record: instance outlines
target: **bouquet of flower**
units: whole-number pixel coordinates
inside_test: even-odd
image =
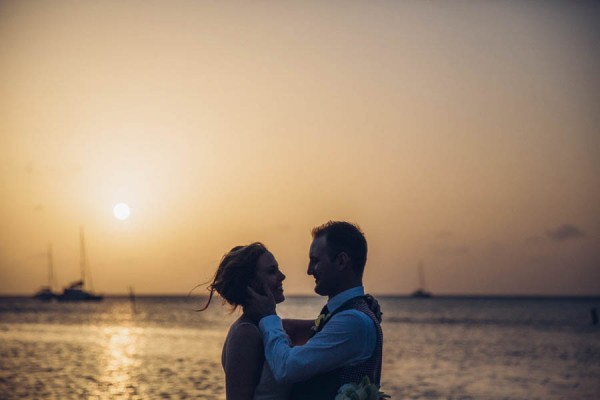
[[[334,400],[381,400],[390,398],[390,396],[379,390],[380,386],[376,384],[372,384],[368,376],[365,376],[359,384],[352,383],[345,384],[340,387]]]

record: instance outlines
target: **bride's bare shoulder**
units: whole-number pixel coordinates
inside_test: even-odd
[[[263,352],[263,345],[262,336],[257,326],[250,322],[238,320],[232,324],[223,347],[222,359],[222,363],[227,372],[231,367],[235,367],[237,363],[238,367],[252,365],[258,365],[264,357]]]
[[[254,341],[258,341],[262,344],[262,336],[259,329],[256,324],[248,320],[243,317],[241,317],[233,323],[230,328],[228,335],[228,341],[235,340],[243,340],[252,342]]]

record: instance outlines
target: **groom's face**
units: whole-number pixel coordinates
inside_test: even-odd
[[[334,293],[338,280],[337,271],[333,262],[329,257],[326,238],[325,236],[320,236],[313,240],[310,248],[309,255],[310,259],[307,273],[315,278],[315,292],[320,295],[324,296],[328,296]]]

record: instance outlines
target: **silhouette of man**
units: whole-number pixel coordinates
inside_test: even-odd
[[[266,359],[276,380],[280,382],[295,383],[292,393],[293,399],[333,399],[341,385],[352,382],[358,383],[366,374],[372,383],[380,384],[383,339],[380,323],[381,315],[376,300],[365,294],[362,279],[367,256],[367,242],[359,226],[346,222],[330,221],[312,230],[313,241],[310,247],[310,259],[307,272],[315,278],[315,293],[328,297],[328,302],[312,327],[312,335],[305,344],[293,347],[283,327],[282,321],[276,314],[272,295],[260,295],[250,289],[250,302],[243,308],[258,324],[263,337]],[[305,323],[302,328],[307,331]],[[296,327],[303,326],[299,322]]]

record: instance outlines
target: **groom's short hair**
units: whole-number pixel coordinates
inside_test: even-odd
[[[367,243],[364,234],[358,225],[342,221],[330,221],[312,229],[312,234],[313,240],[324,236],[326,240],[328,256],[332,260],[341,252],[346,253],[352,261],[352,266],[355,273],[360,277],[362,277],[367,257]]]

